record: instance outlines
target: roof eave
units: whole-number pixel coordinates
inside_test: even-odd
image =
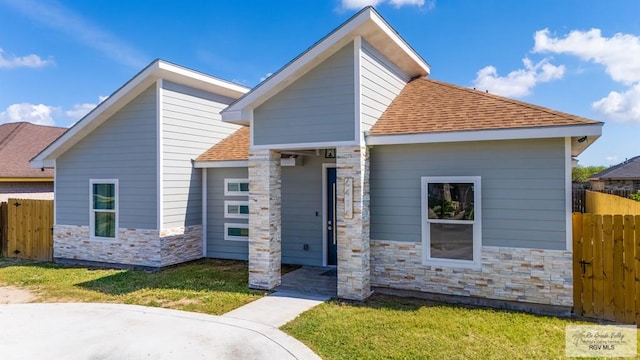
[[[424,76],[430,74],[430,65],[404,41],[392,27],[371,7],[366,7],[286,65],[254,88],[222,112],[222,121],[245,125],[251,123],[250,114],[252,110],[260,105],[323,61],[357,37],[362,37],[381,53],[388,58],[402,71],[409,77]]]
[[[536,127],[529,128],[497,129],[459,131],[403,134],[368,134],[365,138],[367,145],[386,145],[432,143],[457,142],[478,141],[503,140],[568,137],[572,137],[572,143],[578,143],[578,139],[585,137],[593,139],[591,142],[584,141],[581,143],[587,143],[585,149],[596,139],[601,136],[601,131],[603,123],[597,123],[590,124]],[[578,156],[574,152],[572,147],[572,156]]]
[[[248,167],[248,160],[199,160],[201,161],[196,160],[194,163],[194,168],[231,168],[244,167]]]

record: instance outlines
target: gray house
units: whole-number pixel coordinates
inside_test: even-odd
[[[370,295],[372,286],[562,306],[572,306],[571,194],[571,160],[592,143],[577,139],[600,137],[603,123],[427,78],[431,68],[371,7],[367,7],[246,94],[244,88],[182,69],[181,77],[167,78],[172,72],[150,75],[169,64],[157,62],[133,79],[157,78],[135,92],[126,89],[119,107],[116,98],[102,105],[32,161],[34,166],[56,167],[56,217],[54,251],[55,258],[153,266],[161,266],[202,256],[248,260],[250,287],[270,290],[279,284],[281,263],[337,267],[337,296],[350,299],[364,299]],[[183,120],[194,112],[203,115],[201,122]],[[168,102],[180,96],[180,112]],[[123,136],[133,137],[115,147],[111,144]],[[186,138],[170,139],[170,133],[180,133]],[[200,84],[188,79],[198,76]]]
[[[597,190],[627,190],[633,192],[640,191],[640,156],[637,156],[630,159],[627,159],[621,163],[610,167],[599,173],[593,175],[588,179],[591,184],[592,189]]]

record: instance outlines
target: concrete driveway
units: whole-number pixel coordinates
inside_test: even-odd
[[[116,304],[64,303],[32,303],[0,305],[0,356],[3,360],[24,359],[218,359],[321,359],[300,342],[274,327],[246,320],[200,314],[175,310]]]

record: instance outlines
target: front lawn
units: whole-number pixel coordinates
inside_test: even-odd
[[[120,303],[169,308],[218,315],[227,312],[255,300],[265,294],[261,292],[249,290],[247,286],[248,272],[246,262],[208,259],[180,265],[157,272],[134,270],[113,270],[65,266],[45,263],[25,262],[0,258],[0,286],[10,285],[31,291],[36,297],[36,302],[97,302]]]
[[[521,313],[443,305],[422,300],[379,295],[375,295],[362,304],[334,301],[323,304],[309,311],[282,327],[284,331],[303,342],[325,359],[561,359],[565,357],[565,326],[584,323],[573,320],[539,316]]]

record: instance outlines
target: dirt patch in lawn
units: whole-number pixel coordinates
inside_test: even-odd
[[[25,303],[33,302],[36,298],[30,291],[10,286],[0,286],[0,304]]]

